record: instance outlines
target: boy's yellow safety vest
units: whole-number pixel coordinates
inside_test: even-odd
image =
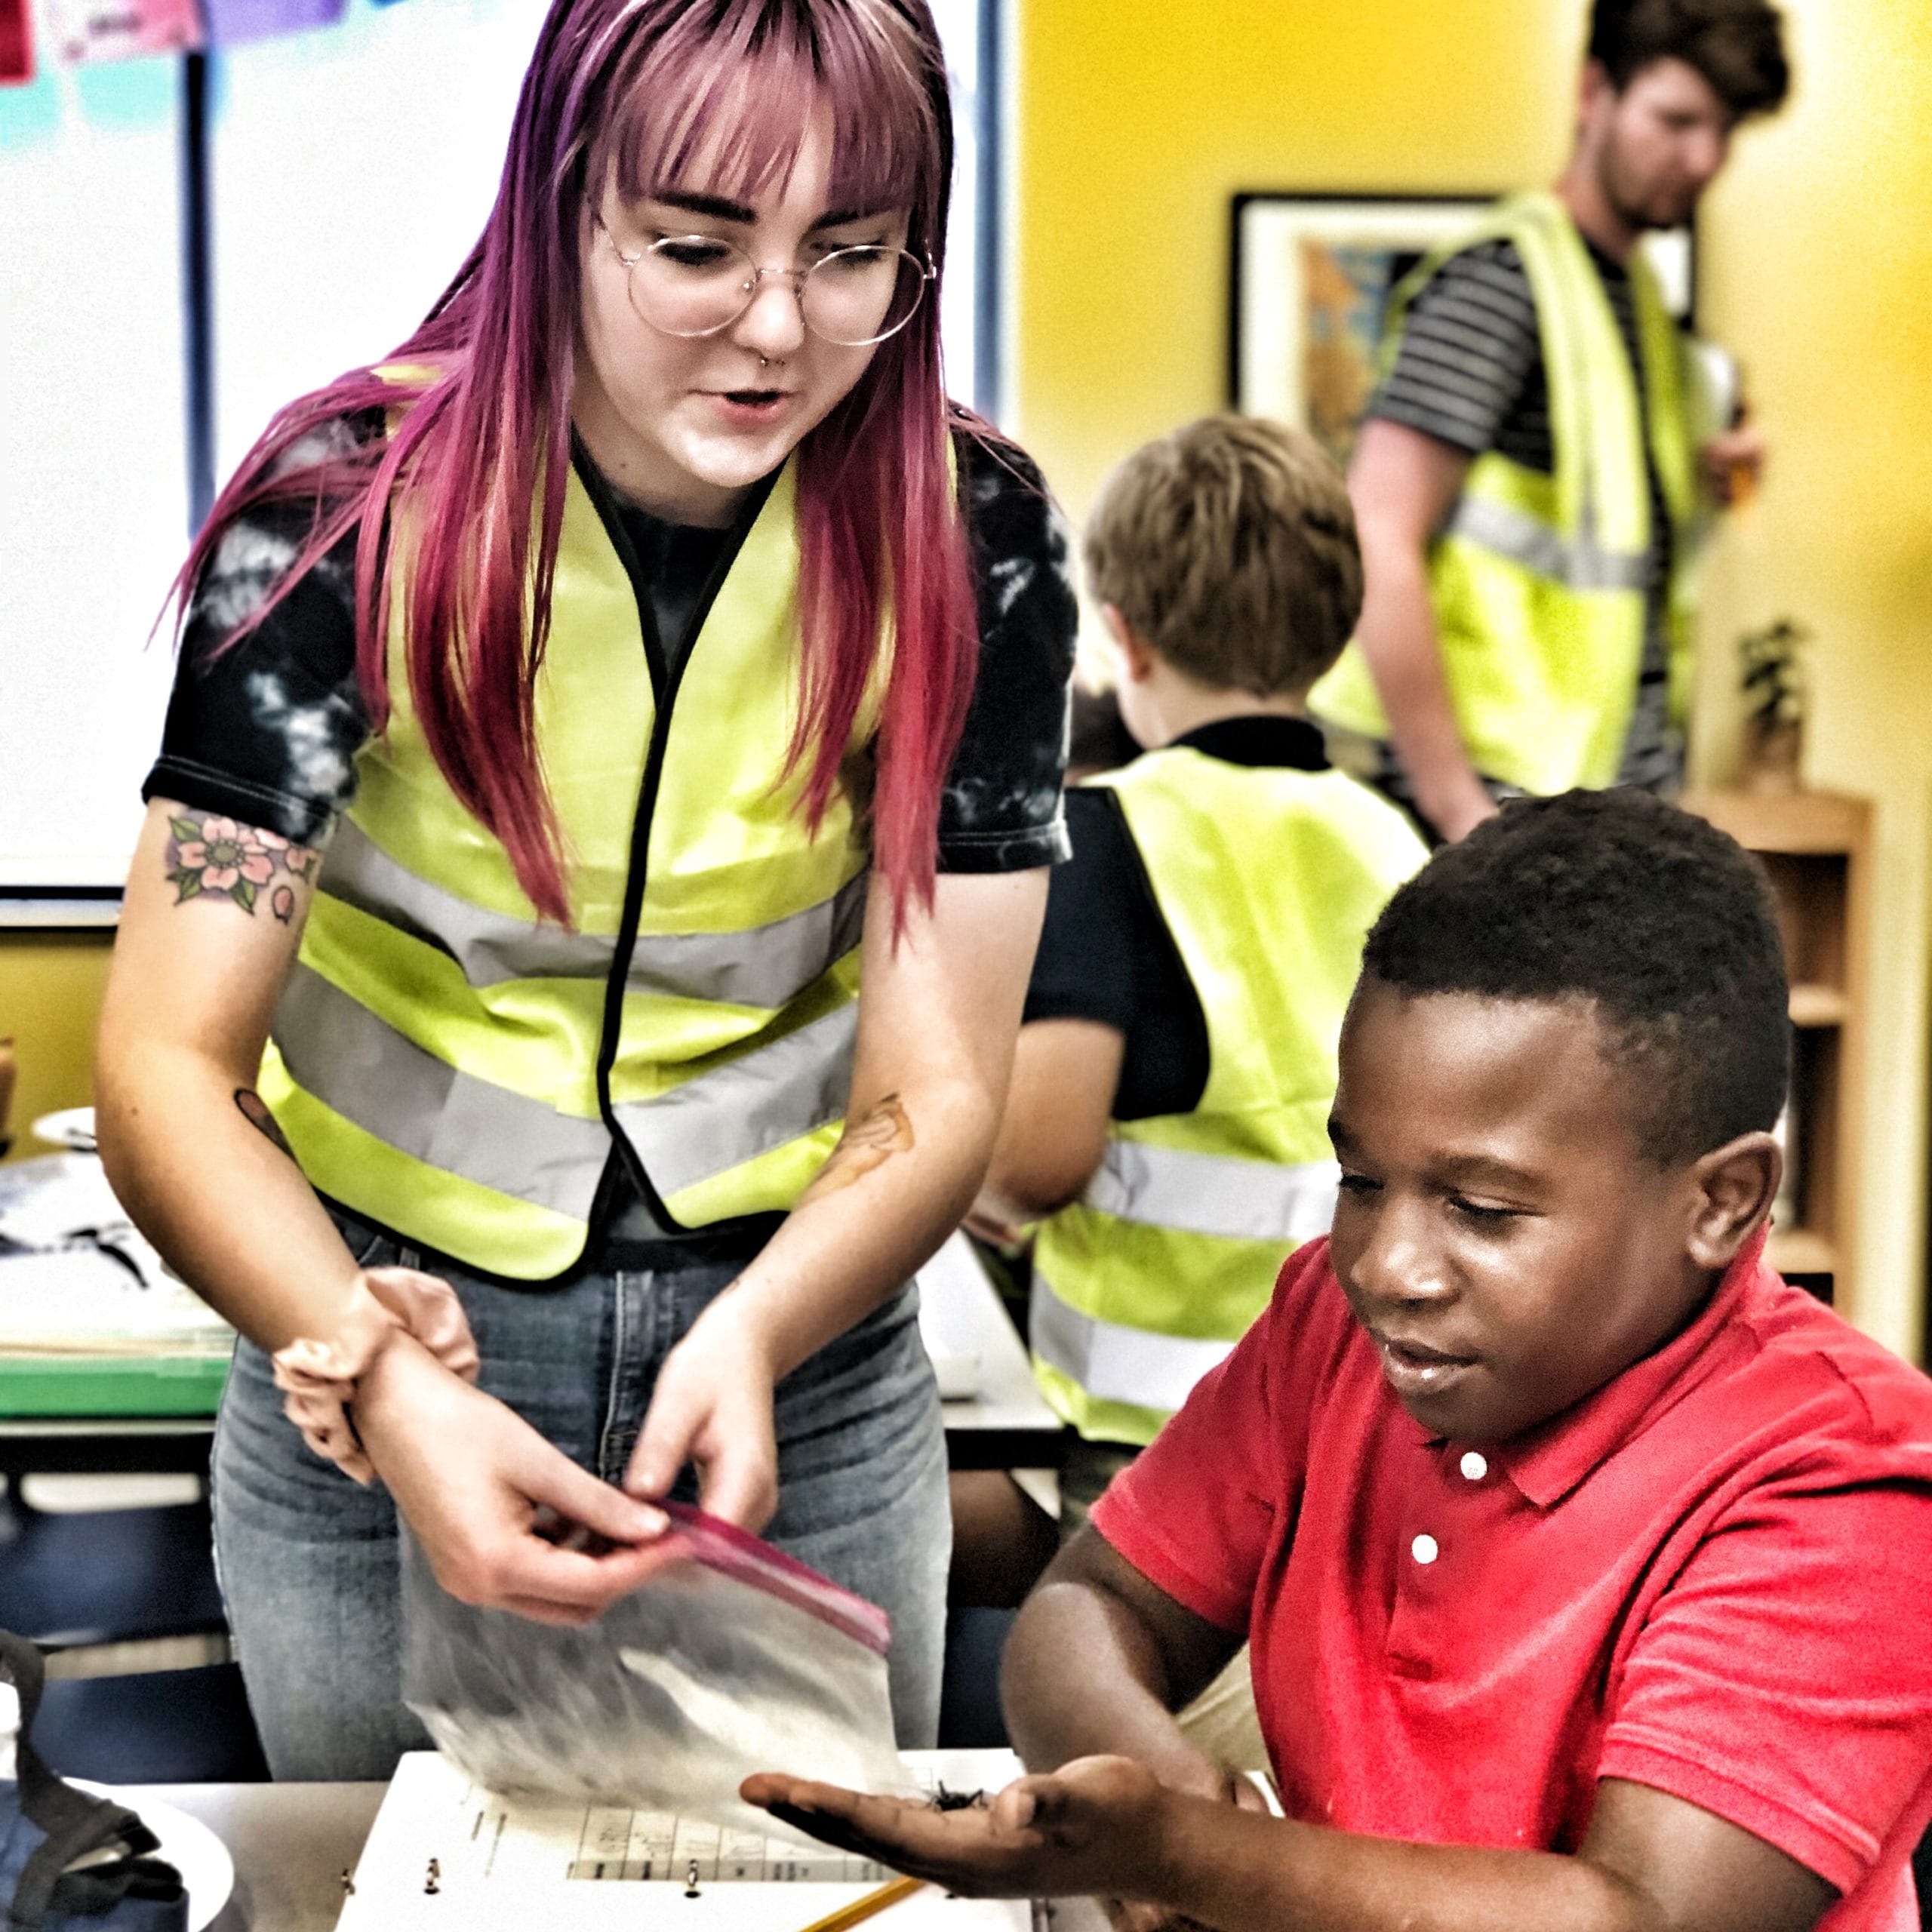
[[[359,754],[358,794],[328,851],[301,949],[275,1015],[261,1088],[309,1180],[321,1192],[414,1244],[515,1280],[549,1280],[578,1261],[614,1134],[627,1140],[673,1224],[694,1227],[792,1204],[835,1142],[850,1082],[868,850],[842,789],[812,835],[796,811],[804,774],[780,783],[800,685],[794,472],[787,466],[758,515],[669,691],[655,691],[635,586],[581,478],[570,474],[554,583],[552,629],[535,692],[537,752],[562,832],[573,929],[539,921],[502,845],[466,809],[438,771],[413,712],[401,657],[404,571],[394,577],[390,728]],[[854,728],[854,753],[874,735],[882,670]]]
[[[1367,931],[1396,887],[1420,867],[1426,854],[1406,817],[1365,787],[1339,772],[1241,767],[1186,746],[1169,746],[1091,782],[1113,789],[1207,1022],[1211,1070],[1199,1103],[1191,1112],[1111,1124],[1103,1160],[1082,1198],[1041,1224],[1035,1251],[1030,1334],[1038,1383],[1055,1411],[1088,1438],[1145,1445],[1208,1370],[1223,1359],[1264,1306],[1287,1253],[1329,1228],[1339,1177],[1327,1139],[1340,1033]]]
[[[1555,469],[1547,476],[1491,451],[1478,457],[1429,555],[1431,595],[1445,679],[1463,743],[1478,772],[1540,795],[1614,783],[1635,700],[1644,643],[1651,511],[1644,451],[1647,443],[1677,533],[1669,605],[1671,711],[1680,720],[1687,712],[1690,668],[1687,569],[1697,504],[1681,339],[1641,253],[1629,263],[1647,400],[1647,422],[1614,311],[1576,224],[1555,195],[1534,192],[1503,202],[1481,226],[1427,260],[1396,293],[1384,340],[1385,368],[1398,349],[1403,315],[1444,260],[1475,242],[1507,238],[1521,255],[1534,294],[1548,381]],[[1385,740],[1389,728],[1359,646],[1352,646],[1311,695],[1311,707],[1324,720]]]

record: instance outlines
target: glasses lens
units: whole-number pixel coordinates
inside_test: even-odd
[[[711,237],[670,237],[654,244],[631,264],[629,286],[632,305],[645,322],[669,334],[691,337],[709,334],[729,325],[749,305],[757,277],[749,257],[731,245]]]
[[[922,263],[907,251],[878,247],[857,247],[836,251],[815,263],[804,279],[800,293],[804,320],[813,331],[829,343],[843,346],[867,345],[894,334],[910,321],[923,299],[927,280]]]

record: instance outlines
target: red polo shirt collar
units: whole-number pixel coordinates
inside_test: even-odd
[[[1715,1332],[1725,1324],[1761,1266],[1767,1231],[1761,1229],[1739,1253],[1696,1318],[1676,1336],[1569,1410],[1487,1452],[1491,1463],[1501,1469],[1527,1500],[1546,1510],[1561,1501],[1614,1452],[1627,1444],[1720,1366],[1721,1355],[1708,1346]]]

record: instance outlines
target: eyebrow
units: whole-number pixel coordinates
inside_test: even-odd
[[[1495,1183],[1506,1186],[1526,1189],[1537,1186],[1541,1177],[1534,1173],[1492,1156],[1470,1155],[1451,1157],[1442,1163],[1444,1173],[1461,1183]]]
[[[1442,1175],[1457,1183],[1480,1183],[1484,1182],[1523,1189],[1537,1186],[1541,1177],[1494,1156],[1477,1154],[1450,1155],[1439,1164]],[[1337,1153],[1340,1156],[1358,1151],[1358,1145],[1340,1116],[1331,1114],[1327,1123],[1327,1134]]]
[[[669,189],[654,190],[648,198],[661,205],[706,217],[748,225],[756,220],[755,211],[746,205],[721,197]]]
[[[758,219],[755,208],[723,197],[667,189],[653,192],[648,198],[663,205],[705,217],[748,226]],[[856,208],[830,210],[819,216],[807,232],[815,233],[886,213],[885,210],[872,211]]]

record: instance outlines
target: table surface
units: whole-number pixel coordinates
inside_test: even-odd
[[[1038,1392],[1026,1349],[991,1282],[961,1235],[955,1235],[917,1276],[921,1297],[921,1325],[935,1353],[940,1338],[977,1357],[977,1385],[972,1397],[941,1404],[956,1466],[961,1466],[961,1438],[1029,1436],[1041,1438],[1032,1451],[999,1467],[1057,1463],[1062,1425]],[[989,1466],[977,1459],[968,1466]]]
[[[332,1932],[345,1897],[342,1875],[354,1867],[379,1807],[386,1786],[374,1783],[164,1785],[119,1788],[137,1812],[144,1796],[173,1805],[206,1824],[228,1848],[237,1870],[235,1893],[211,1927],[211,1932]]]
[[[167,1785],[120,1787],[120,1791],[137,1810],[144,1796],[173,1805],[208,1825],[228,1848],[237,1870],[235,1894],[210,1927],[210,1932],[332,1932],[343,1903],[343,1877],[359,1857],[386,1787],[380,1783]],[[1057,1900],[1052,1912],[1053,1932],[1108,1932],[1103,1915],[1091,1900]]]

